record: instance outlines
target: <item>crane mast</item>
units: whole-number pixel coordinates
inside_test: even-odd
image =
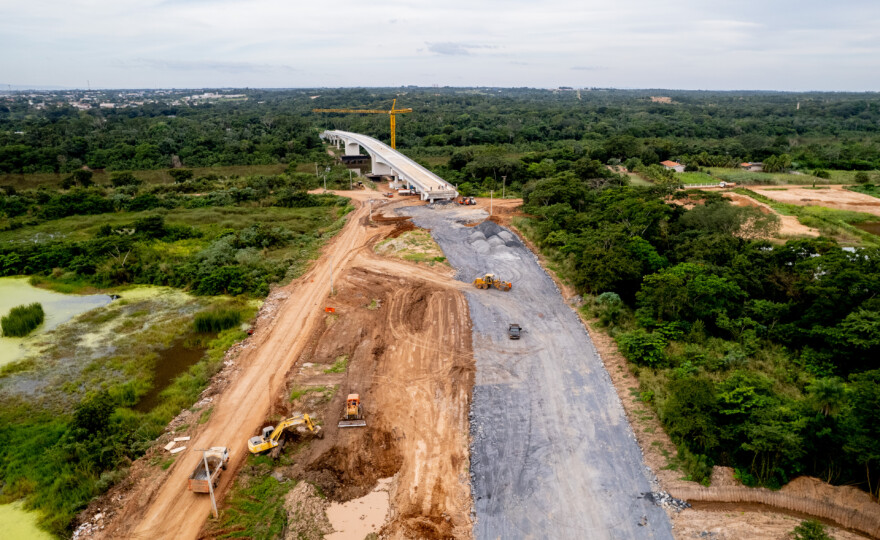
[[[368,109],[313,109],[312,112],[329,113],[347,113],[370,114],[388,114],[390,117],[390,130],[391,148],[396,150],[396,114],[413,112],[413,109],[409,108],[396,109],[396,99],[394,99],[390,110]]]

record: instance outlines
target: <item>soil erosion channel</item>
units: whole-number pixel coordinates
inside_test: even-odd
[[[471,413],[471,470],[476,519],[473,535],[477,538],[672,538],[670,521],[664,511],[644,496],[652,490],[638,447],[612,383],[584,327],[534,257],[513,233],[489,221],[472,228],[461,224],[486,213],[443,205],[402,208],[398,211],[414,217],[415,224],[430,230],[462,282],[469,282],[488,271],[514,284],[511,292],[468,288],[466,292],[472,324],[476,376]],[[520,323],[526,331],[520,341],[509,340],[506,331],[508,323]]]

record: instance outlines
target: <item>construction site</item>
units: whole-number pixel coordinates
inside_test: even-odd
[[[613,343],[594,339],[570,302],[571,295],[549,275],[536,255],[507,224],[520,201],[504,200],[489,213],[488,202],[431,204],[413,199],[388,200],[367,189],[338,193],[354,200],[358,207],[305,276],[271,292],[256,319],[251,337],[228,352],[226,365],[196,405],[179,416],[127,478],[86,510],[74,538],[208,538],[249,536],[211,517],[214,498],[222,518],[235,485],[256,472],[252,456],[263,455],[275,460],[270,476],[293,487],[286,493],[284,538],[363,538],[374,533],[383,538],[692,538],[713,530],[711,538],[776,538],[806,513],[803,505],[762,499],[745,508],[741,492],[717,498],[661,469],[658,449],[630,399],[621,400],[634,383],[612,354]],[[851,497],[825,502],[836,514],[821,515],[839,538],[860,538],[876,525],[875,503]],[[186,446],[166,470],[150,464],[177,441]],[[217,448],[214,468],[198,449]],[[691,509],[683,496],[715,504]],[[838,509],[845,506],[855,509],[844,517]]]

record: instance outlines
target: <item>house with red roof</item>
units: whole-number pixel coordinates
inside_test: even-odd
[[[664,166],[667,170],[673,170],[676,172],[684,172],[685,166],[679,163],[674,161],[667,160],[659,163]]]

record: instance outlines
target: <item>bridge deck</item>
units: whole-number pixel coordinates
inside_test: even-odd
[[[361,134],[336,130],[329,130],[322,133],[320,137],[332,140],[341,140],[345,142],[355,142],[369,153],[374,162],[385,163],[402,180],[415,187],[423,200],[453,199],[459,195],[454,187],[440,177],[396,150],[392,149],[377,139]]]

